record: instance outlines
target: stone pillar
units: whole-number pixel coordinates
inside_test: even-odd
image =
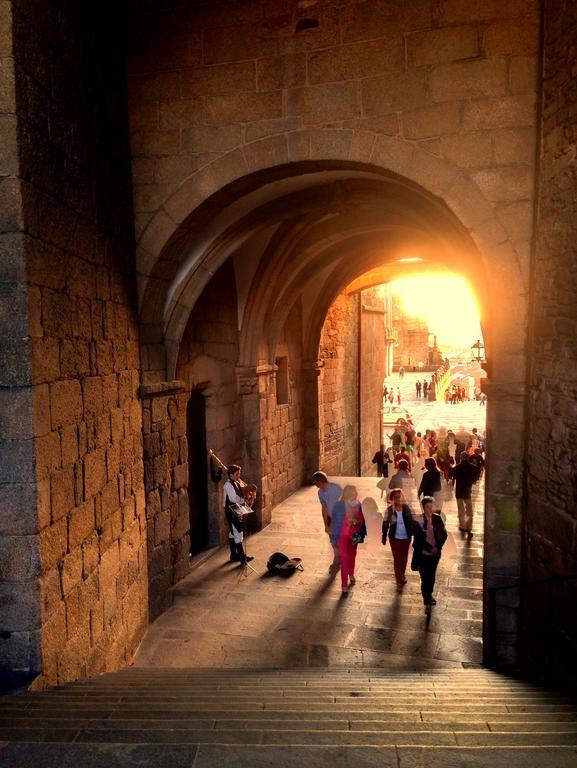
[[[319,416],[320,396],[319,377],[324,363],[319,360],[307,361],[303,363],[303,375],[304,397],[303,411],[304,429],[304,483],[309,483],[313,473],[319,469],[320,455],[320,427]]]
[[[172,586],[185,576],[189,568],[190,538],[190,523],[188,493],[188,447],[186,431],[186,410],[188,398],[183,381],[173,381],[144,385],[140,389],[143,412],[143,439],[146,504],[150,617],[152,621],[170,604],[169,591]]]
[[[483,387],[488,396],[487,411],[487,442],[490,459],[487,465],[485,495],[484,574],[484,661],[491,666],[515,666],[517,659],[519,623],[519,594],[517,589],[493,590],[496,588],[511,585],[519,580],[521,571],[521,530],[523,495],[523,469],[525,392],[522,383],[498,383],[488,380]]]
[[[243,424],[243,475],[247,481],[255,482],[258,487],[258,496],[254,515],[248,524],[251,530],[259,530],[270,523],[272,511],[272,488],[269,483],[270,461],[270,445],[274,440],[274,425],[272,416],[275,403],[271,402],[271,397],[274,401],[274,388],[275,366],[266,365],[262,366],[236,367],[238,394],[242,410]]]

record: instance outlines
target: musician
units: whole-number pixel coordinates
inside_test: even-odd
[[[228,467],[227,472],[228,479],[224,486],[224,506],[225,516],[229,526],[229,532],[230,562],[240,562],[242,566],[254,558],[245,554],[243,543],[244,538],[242,520],[239,516],[237,510],[236,505],[245,503],[243,492],[240,482],[241,468],[239,465],[233,464]]]

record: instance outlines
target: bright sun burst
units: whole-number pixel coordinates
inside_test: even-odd
[[[400,298],[403,309],[408,315],[421,317],[428,322],[430,332],[437,335],[439,346],[451,348],[470,347],[473,342],[482,338],[480,323],[478,303],[469,283],[464,278],[454,275],[424,274],[399,279],[391,282],[390,287],[393,293]]]

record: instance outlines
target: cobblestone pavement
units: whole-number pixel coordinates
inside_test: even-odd
[[[384,505],[375,478],[339,478],[339,483],[356,482],[368,525],[368,539],[359,548],[357,560],[357,582],[346,599],[341,597],[340,579],[327,576],[332,552],[323,528],[315,488],[300,489],[275,509],[272,524],[249,539],[248,548],[257,572],[239,580],[239,567],[228,563],[228,550],[221,549],[205,561],[174,589],[174,605],[152,624],[135,660],[136,666],[211,667],[371,666],[405,669],[449,667],[481,662],[482,607],[483,487],[474,487],[475,538],[464,542],[459,535],[454,498],[443,505],[450,534],[439,568],[436,591],[437,605],[429,622],[425,618],[417,574],[407,571],[408,583],[402,595],[396,594],[390,548],[381,546],[380,530]],[[266,560],[275,550],[303,558],[304,570],[287,579],[267,575]],[[431,415],[437,412],[438,404],[429,405]]]

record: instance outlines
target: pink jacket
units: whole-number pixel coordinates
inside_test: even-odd
[[[353,534],[359,532],[364,521],[365,523],[360,503],[357,502],[353,505],[346,505],[346,511],[340,534],[340,538],[351,538]],[[354,524],[348,523],[349,519],[354,520]]]

